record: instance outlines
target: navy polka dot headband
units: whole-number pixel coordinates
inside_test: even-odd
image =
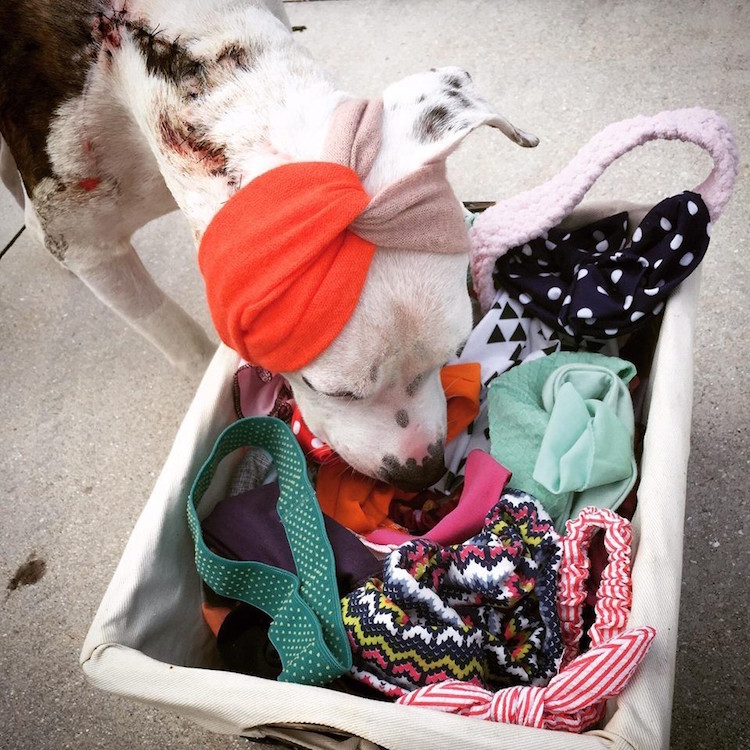
[[[669,294],[698,267],[707,249],[711,231],[710,213],[700,195],[688,191],[664,200],[650,210],[628,241],[628,215],[619,213],[570,232],[556,227],[520,246],[512,248],[496,262],[493,276],[495,288],[503,288],[525,306],[528,312],[554,328],[576,338],[610,338],[635,330],[646,316],[660,314]]]

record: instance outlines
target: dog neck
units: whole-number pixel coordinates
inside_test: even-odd
[[[165,4],[154,12],[155,2],[142,2],[98,17],[99,52],[89,76],[84,109],[92,117],[94,125],[83,129],[94,134],[97,123],[132,123],[154,157],[150,177],[161,176],[199,241],[210,220],[237,190],[264,172],[290,161],[320,161],[335,107],[350,95],[336,88],[322,68],[295,38],[288,26],[261,4],[226,5],[220,0],[207,0],[185,10],[184,4]],[[523,138],[473,91],[468,74],[458,69],[443,69],[409,77],[387,87],[383,93],[382,145],[363,186],[370,195],[427,163],[447,156],[473,128],[486,122]],[[158,28],[150,19],[159,17]]]
[[[190,225],[197,243],[215,213],[237,190],[262,173],[290,161],[320,160],[332,111],[347,94],[336,89],[306,50],[292,38],[292,33],[276,17],[257,8],[236,8],[228,15],[191,14],[189,27],[173,12],[171,16],[160,11],[160,30],[154,31],[142,7],[139,14],[129,7],[128,13],[102,20],[102,49],[89,85],[88,102],[111,99],[107,91],[118,91],[119,102],[147,140],[165,182]]]

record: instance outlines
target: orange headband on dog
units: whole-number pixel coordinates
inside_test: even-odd
[[[274,372],[290,372],[303,367],[325,350],[346,325],[358,302],[376,247],[468,254],[469,244],[461,208],[447,181],[444,160],[428,163],[370,198],[360,182],[369,172],[379,148],[382,126],[382,103],[348,99],[335,110],[324,156],[333,162],[300,162],[283,165],[259,176],[239,191],[222,207],[208,226],[201,241],[198,260],[204,278],[209,308],[219,337],[246,360]]]

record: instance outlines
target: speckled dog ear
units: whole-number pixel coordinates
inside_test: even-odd
[[[482,125],[487,125],[496,128],[517,144],[524,147],[534,147],[540,142],[537,137],[516,127],[504,116],[497,112],[480,93],[467,72],[459,67],[446,67],[410,76],[388,87],[382,96],[387,110],[402,133],[418,143],[421,148],[427,147],[428,160],[433,160],[447,157],[471,131]]]

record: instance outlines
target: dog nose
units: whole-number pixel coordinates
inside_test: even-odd
[[[415,458],[409,457],[403,465],[395,455],[387,454],[382,458],[382,465],[378,473],[379,478],[406,491],[419,491],[436,483],[447,471],[444,461],[444,446],[441,441],[428,445],[427,454],[419,463]]]

